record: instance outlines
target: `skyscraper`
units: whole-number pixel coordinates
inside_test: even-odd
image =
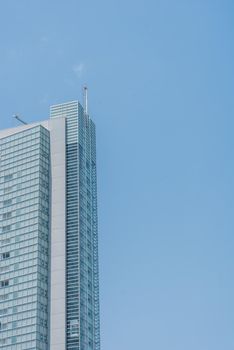
[[[0,211],[1,217],[0,244],[0,348],[15,350],[21,349],[42,350],[100,350],[98,248],[97,203],[95,125],[78,101],[51,106],[50,119],[41,122],[19,126],[15,128],[0,131]]]

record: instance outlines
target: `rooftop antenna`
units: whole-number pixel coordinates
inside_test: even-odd
[[[84,94],[84,111],[85,115],[88,115],[88,90],[87,86],[84,86],[84,90],[83,88]]]
[[[21,123],[25,125],[29,124],[28,123],[22,120],[19,116],[15,114],[15,115],[12,116]]]

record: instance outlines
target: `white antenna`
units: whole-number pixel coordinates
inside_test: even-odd
[[[85,115],[88,115],[88,90],[87,86],[84,86],[84,91],[83,89],[84,93],[84,111]]]
[[[18,115],[13,115],[14,118],[20,122],[25,125],[27,125],[27,123],[21,119]]]

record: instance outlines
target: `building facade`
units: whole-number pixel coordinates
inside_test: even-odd
[[[0,212],[1,216],[0,241],[0,348],[6,349],[59,350],[100,350],[100,344],[98,255],[97,191],[96,174],[96,146],[95,125],[78,101],[52,106],[49,120],[38,123],[23,125],[16,128],[0,131]]]

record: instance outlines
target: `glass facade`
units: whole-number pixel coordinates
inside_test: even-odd
[[[97,198],[96,183],[96,154],[95,125],[87,115],[85,115],[83,108],[77,101],[54,106],[51,107],[51,118],[61,117],[65,117],[67,126],[66,131],[66,137],[67,141],[66,150],[66,158],[67,180],[66,184],[67,196],[67,297],[67,350],[100,350],[99,317],[99,289],[98,266]]]
[[[51,116],[49,120],[0,132],[0,349],[9,350],[100,350],[98,250],[96,159],[95,126],[78,101],[51,106]]]
[[[18,349],[47,350],[48,345],[48,256],[49,222],[49,189],[50,153],[50,140],[49,131],[41,126],[37,126],[0,139],[0,207],[1,211],[0,244],[0,348],[14,350]]]

